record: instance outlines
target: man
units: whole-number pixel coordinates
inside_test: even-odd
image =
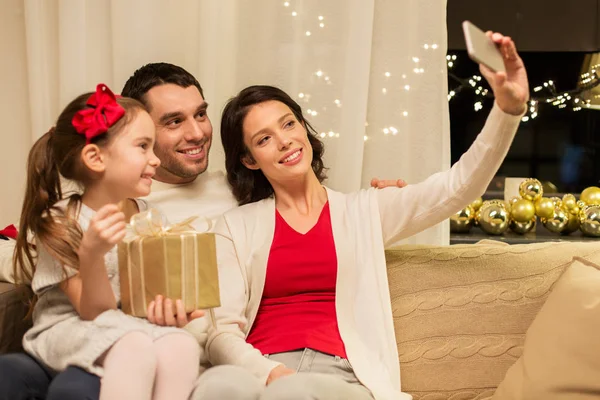
[[[208,157],[212,141],[212,125],[207,113],[207,107],[202,88],[196,79],[181,67],[165,63],[152,63],[139,68],[127,81],[121,95],[139,100],[145,105],[156,126],[156,136],[155,153],[161,161],[153,182],[152,192],[146,199],[172,222],[178,222],[192,215],[198,215],[213,220],[237,205],[222,172],[207,173]],[[55,374],[25,354],[0,355],[0,400],[27,400],[31,399],[64,400],[99,399],[100,378],[75,367],[71,367],[54,378]],[[153,305],[155,311],[153,322],[161,325],[184,326],[196,315],[187,315],[183,312],[173,313],[170,299],[157,298]],[[375,179],[371,183],[373,187],[404,186],[404,181],[379,181]]]

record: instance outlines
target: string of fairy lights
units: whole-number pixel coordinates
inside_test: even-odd
[[[332,81],[329,75],[321,69],[320,69],[313,73],[318,79],[328,85],[332,85]],[[295,9],[291,1],[283,1],[283,7],[287,10],[292,10],[290,11],[286,11],[291,17],[295,19],[299,17],[299,13]],[[325,28],[325,16],[321,15],[317,15],[314,22],[314,29],[316,30]],[[299,101],[304,103],[308,106],[311,101],[311,94],[304,91],[302,91],[297,94]],[[319,136],[322,138],[339,138],[340,134],[331,130],[327,132],[320,132]],[[312,117],[317,117],[320,112],[313,108],[307,108],[306,113]],[[307,38],[313,36],[315,31],[308,29],[303,33]],[[333,103],[335,107],[340,108],[343,106],[339,99],[334,99]],[[322,111],[326,112],[328,107],[322,107]]]
[[[592,106],[591,100],[585,98],[586,93],[600,85],[600,63],[591,67],[588,72],[581,74],[577,87],[571,90],[563,91],[558,91],[554,81],[548,80],[534,87],[530,96],[528,111],[522,118],[523,123],[536,119],[539,115],[540,107],[552,107],[569,110],[576,112]],[[450,89],[447,96],[449,102],[459,94],[468,92],[473,95],[473,107],[476,112],[483,110],[485,101],[493,98],[493,92],[486,85],[485,79],[478,75],[463,78],[456,75],[452,70],[459,60],[457,54],[446,54],[448,79],[456,85],[449,83]],[[293,19],[298,21],[303,20],[305,40],[314,40],[326,26],[326,15],[306,15],[297,11],[292,0],[283,2],[285,13]],[[327,114],[333,109],[342,108],[342,101],[337,98],[331,98],[320,104],[316,104],[310,93],[302,91],[296,94],[299,101],[303,103],[309,116],[314,118],[322,114]],[[381,94],[385,95],[392,90],[400,90],[404,92],[410,92],[411,87],[408,76],[411,72],[422,77],[426,70],[420,65],[421,54],[412,57],[414,69],[396,75],[400,82],[396,82],[391,89],[386,83],[381,89]],[[323,68],[310,73],[319,84],[332,85],[334,80]],[[394,136],[399,133],[399,129],[391,125],[379,127],[378,131],[386,135]],[[340,133],[333,130],[319,132],[319,137],[324,138],[340,138]],[[434,43],[422,45],[426,52],[438,50],[439,46]],[[389,71],[381,71],[387,80],[390,85],[393,74]],[[409,116],[408,110],[400,110],[403,119]],[[365,132],[364,141],[369,139],[368,133]],[[365,128],[370,125],[366,121]]]
[[[412,79],[426,79],[426,71],[422,64],[424,60],[432,56],[434,52],[441,50],[442,46],[432,41],[419,46],[419,53],[409,56],[410,64],[406,71],[396,72],[386,69],[379,72],[384,78],[380,92],[382,96],[397,94],[398,90],[406,96],[411,94]],[[308,42],[318,40],[326,30],[336,24],[330,20],[325,12],[314,13],[302,11],[302,7],[296,8],[301,5],[292,0],[282,2],[283,15],[300,24],[303,40]],[[318,99],[311,95],[309,87],[305,87],[295,95],[298,101],[305,108],[307,116],[319,118],[326,115],[330,116],[333,111],[343,107],[343,101],[334,95],[324,99]],[[307,77],[306,82],[318,85],[332,85],[337,89],[334,75],[324,66],[311,71]],[[369,127],[369,123],[365,121],[365,132],[363,138],[366,143],[369,139],[372,132],[381,132],[385,136],[397,136],[400,132],[400,128],[389,122],[377,128]],[[319,137],[323,139],[335,139],[340,137],[340,133],[335,128],[318,132]],[[398,115],[402,118],[409,118],[408,108],[403,108],[398,111]]]
[[[530,97],[529,108],[527,112],[522,118],[523,123],[538,118],[540,105],[544,105],[556,107],[560,109],[565,109],[570,108],[571,111],[576,112],[591,107],[591,100],[585,99],[582,95],[600,85],[600,77],[598,72],[600,69],[600,63],[592,66],[588,72],[581,74],[577,88],[566,91],[558,91],[553,80],[549,80],[544,82],[540,85],[534,87],[533,92]],[[461,92],[470,91],[474,93],[475,97],[473,107],[476,112],[483,109],[483,101],[489,98],[493,98],[493,94],[487,89],[482,86],[482,76],[476,75],[466,78],[461,78],[455,75],[452,70],[457,61],[457,56],[449,53],[446,57],[449,78],[459,84],[452,88],[448,94],[448,101],[450,101]]]

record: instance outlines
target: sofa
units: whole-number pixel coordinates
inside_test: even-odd
[[[528,329],[542,308],[557,281],[576,257],[600,263],[600,242],[551,242],[517,245],[510,245],[497,241],[485,240],[476,244],[444,246],[416,245],[403,245],[387,251],[388,275],[401,372],[402,388],[417,400],[479,400],[491,398],[511,367],[515,368],[518,359],[522,358]],[[27,309],[22,296],[30,294],[27,288],[16,288],[10,284],[0,281],[0,352],[18,351],[21,337],[30,323],[23,319]],[[522,396],[503,396],[498,399],[541,398],[536,395]],[[563,399],[590,399],[599,397],[583,397],[567,396]],[[513,375],[518,376],[521,372],[514,370]],[[600,339],[595,353],[600,349]],[[596,338],[600,332],[593,332]]]
[[[25,332],[31,325],[31,319],[25,319],[29,310],[28,302],[32,295],[31,289],[26,285],[14,286],[12,263],[12,256],[14,248],[14,240],[0,240],[0,354],[22,350],[21,339]]]
[[[444,246],[403,246],[387,251],[388,275],[401,372],[402,390],[412,394],[415,400],[481,400],[491,398],[495,400],[579,400],[600,399],[600,270],[600,241],[584,242],[550,242],[516,245],[510,245],[497,241],[485,240],[475,244]],[[592,296],[583,293],[583,306],[569,304],[584,288],[569,286],[553,293],[557,281],[563,279],[566,270],[573,267],[574,257],[593,264],[591,277],[577,278],[591,284]],[[554,296],[552,305],[545,304],[550,296]],[[588,297],[592,303],[585,305]]]

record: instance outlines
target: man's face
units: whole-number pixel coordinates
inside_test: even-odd
[[[158,181],[175,184],[192,182],[197,176],[205,171],[208,165],[208,156],[212,139],[212,126],[206,112],[207,104],[197,88],[193,85],[185,88],[172,84],[165,84],[151,88],[146,95],[146,101],[149,107],[149,113],[156,127],[156,141],[154,152],[161,162],[154,178]]]

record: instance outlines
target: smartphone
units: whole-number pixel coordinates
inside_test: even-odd
[[[499,49],[493,41],[479,28],[469,21],[464,21],[462,25],[469,57],[474,61],[482,64],[486,66],[494,72],[504,72],[505,70],[503,57]]]

